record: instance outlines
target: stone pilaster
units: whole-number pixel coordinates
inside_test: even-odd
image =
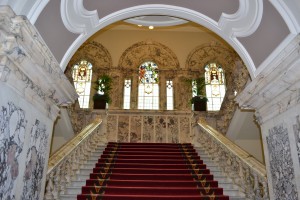
[[[21,16],[16,16],[12,10],[7,6],[1,6],[0,11],[0,88],[1,93],[0,98],[0,184],[0,199],[43,199],[45,184],[45,177],[47,168],[53,124],[59,113],[59,106],[70,104],[77,98],[76,92],[65,76],[51,53],[34,27],[27,19]]]
[[[268,180],[270,196],[271,199],[287,199],[296,200],[300,198],[300,125],[299,117],[300,113],[300,49],[299,44],[300,40],[300,36],[295,36],[286,46],[275,60],[270,61],[269,66],[258,75],[245,89],[237,98],[237,101],[242,108],[249,109],[255,109],[257,120],[261,127],[264,149],[266,166],[268,174]]]

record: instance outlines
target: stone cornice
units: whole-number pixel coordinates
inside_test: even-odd
[[[27,19],[21,16],[16,16],[12,10],[7,6],[5,7],[0,7],[0,59],[0,80],[11,87],[26,99],[30,101],[42,111],[45,112],[53,118],[56,118],[58,111],[57,106],[66,105],[74,102],[77,97],[76,91],[65,76],[59,65],[37,31],[36,30]],[[53,114],[50,110],[56,110]]]
[[[300,40],[300,36],[298,35],[281,51],[277,57],[272,60],[266,70],[262,71],[260,75],[254,79],[236,99],[240,107],[244,109],[255,109],[258,122],[263,123],[281,113],[289,109],[300,102],[299,93],[300,95],[300,72],[299,68],[300,64],[300,48],[299,44]]]

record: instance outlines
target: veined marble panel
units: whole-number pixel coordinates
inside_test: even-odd
[[[185,113],[181,113],[171,112],[169,116],[169,112],[162,112],[160,113],[154,112],[146,116],[145,113],[136,111],[135,113],[130,113],[127,111],[120,110],[122,111],[110,111],[113,112],[109,114],[106,119],[106,125],[107,133],[105,133],[107,141],[132,142],[142,142],[165,143],[175,143],[184,142],[188,143],[192,142],[191,125],[192,121],[196,123],[193,117],[191,118],[190,114]],[[106,116],[101,116],[104,118]]]
[[[8,102],[7,105],[2,105],[0,112],[0,174],[0,199],[7,200],[11,199],[15,199],[14,192],[13,192],[16,188],[15,182],[19,174],[19,165],[22,165],[20,155],[23,150],[27,122],[25,114],[25,111],[11,102]]]
[[[191,131],[190,118],[188,117],[179,117],[179,139],[180,143],[190,143],[191,141],[191,136],[190,129]]]
[[[166,116],[155,116],[155,143],[163,143],[167,142],[166,132],[167,124]]]
[[[268,150],[269,154],[269,164],[271,175],[273,191],[274,195],[274,199],[279,200],[287,199],[292,200],[298,200],[298,195],[296,186],[295,181],[295,175],[291,153],[290,143],[288,135],[288,130],[282,125],[278,125],[269,130],[269,136],[266,137]]]
[[[179,125],[178,121],[179,121],[177,116],[168,116],[167,119],[167,142],[174,143],[178,143],[179,141]]]
[[[22,199],[39,200],[40,198],[40,192],[43,190],[42,185],[42,180],[46,163],[47,158],[48,136],[45,123],[44,124],[37,119],[31,130],[30,137],[30,142],[28,147],[25,165],[26,165],[25,171],[23,179],[24,185]]]
[[[118,142],[129,142],[129,116],[124,116],[120,115],[118,119]]]
[[[106,128],[107,136],[107,140],[110,142],[116,142],[117,140],[117,132],[118,128],[117,117],[116,115],[109,115],[107,118],[107,124]]]
[[[130,142],[141,142],[142,132],[142,120],[141,116],[131,116],[130,119]]]
[[[296,145],[297,149],[299,164],[300,164],[300,122],[299,115],[297,115],[296,118],[296,124],[293,125],[293,127],[295,138]]]
[[[154,124],[154,116],[144,116],[143,119],[143,142],[153,142],[153,138]]]

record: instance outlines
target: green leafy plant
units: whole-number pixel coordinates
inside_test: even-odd
[[[186,82],[190,85],[188,86],[192,86],[192,84],[195,84],[195,87],[192,87],[192,92],[196,94],[196,96],[195,96],[190,99],[190,103],[193,104],[195,103],[193,102],[199,102],[203,101],[207,102],[208,100],[206,96],[205,95],[205,85],[206,87],[205,81],[205,77],[199,77],[195,79],[186,79]]]
[[[105,100],[105,102],[110,103],[111,103],[110,92],[111,88],[112,89],[111,85],[112,83],[112,78],[108,75],[104,74],[100,76],[99,76],[95,82],[94,81],[95,85],[94,89],[97,91],[96,93],[93,97],[94,102],[95,101],[100,100]]]

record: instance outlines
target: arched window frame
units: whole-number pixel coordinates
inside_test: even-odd
[[[206,96],[208,99],[207,106],[207,110],[210,111],[219,111],[221,107],[226,91],[225,78],[225,74],[224,70],[221,65],[218,64],[214,62],[211,62],[204,67],[205,71],[205,76],[206,92]]]
[[[159,82],[158,75],[159,77],[158,71],[158,67],[156,63],[152,61],[147,61],[142,63],[139,67],[139,74],[138,95],[138,109],[142,109],[157,110],[159,109]]]
[[[74,84],[75,89],[77,93],[79,96],[78,101],[81,109],[82,108],[89,108],[90,94],[91,89],[92,69],[92,64],[86,60],[81,60],[73,66],[72,71],[72,76]]]

